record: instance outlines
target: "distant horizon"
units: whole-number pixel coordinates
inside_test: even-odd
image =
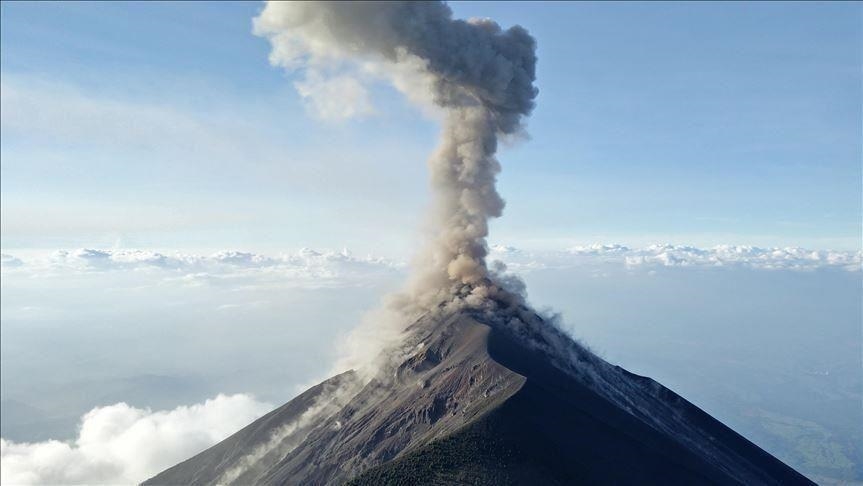
[[[665,266],[710,266],[735,265],[761,267],[769,269],[812,269],[832,267],[839,267],[852,272],[863,271],[863,250],[816,249],[796,246],[778,247],[762,247],[754,245],[718,245],[703,247],[658,242],[643,246],[596,242],[589,244],[534,248],[527,246],[489,244],[489,260],[520,255],[543,256],[565,254],[584,257],[616,257],[621,261],[630,254],[655,258],[667,253],[683,257],[679,265],[659,260],[654,261]],[[8,269],[13,268],[22,262],[11,263],[21,257],[37,262],[59,255],[73,256],[90,253],[108,258],[140,255],[140,263],[147,265],[160,265],[149,260],[152,256],[196,259],[226,256],[277,258],[292,256],[339,256],[389,262],[394,265],[409,266],[412,258],[403,258],[379,252],[357,252],[346,246],[339,248],[313,247],[284,248],[276,252],[262,252],[239,248],[188,249],[127,247],[116,245],[109,247],[46,248],[38,249],[33,248],[17,249],[3,252],[3,265]],[[123,259],[122,262],[134,263],[136,261]],[[786,266],[772,266],[783,262]]]

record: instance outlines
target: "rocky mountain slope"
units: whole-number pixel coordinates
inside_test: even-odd
[[[561,335],[542,323],[542,318],[531,314],[532,324],[516,330],[488,312],[457,311],[424,316],[409,329],[405,343],[370,381],[353,372],[338,375],[314,387],[220,443],[144,482],[149,485],[200,484],[563,484],[586,483],[665,484],[812,484],[803,476],[660,384],[606,363],[566,338],[571,352],[565,360],[551,353]]]

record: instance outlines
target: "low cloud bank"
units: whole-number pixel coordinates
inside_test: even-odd
[[[233,250],[222,251],[208,255],[198,255],[181,253],[169,254],[149,250],[95,249],[82,248],[73,250],[60,250],[29,259],[3,253],[0,264],[5,272],[47,271],[74,271],[89,272],[131,270],[166,270],[191,281],[215,278],[219,275],[255,271],[280,274],[286,278],[330,280],[349,279],[359,276],[397,274],[406,268],[406,263],[372,255],[359,258],[346,249],[339,251],[318,251],[306,248],[295,253],[272,256]],[[859,272],[863,263],[863,251],[814,250],[797,247],[770,248],[741,245],[721,245],[705,248],[684,245],[656,244],[639,248],[615,244],[595,244],[559,250],[529,251],[510,246],[496,245],[490,247],[489,259],[502,261],[513,270],[527,271],[545,268],[557,268],[580,264],[617,263],[630,268],[647,267],[739,267],[768,270],[813,270],[823,268],[835,268]]]
[[[373,256],[359,257],[353,255],[348,250],[319,252],[311,249],[303,249],[295,253],[271,256],[239,251],[222,251],[209,255],[199,255],[179,253],[169,254],[146,250],[100,249],[81,248],[73,250],[61,250],[27,259],[8,254],[2,254],[2,271],[9,276],[19,275],[48,277],[74,273],[121,272],[135,272],[141,274],[150,274],[165,281],[191,285],[202,285],[221,282],[236,283],[240,280],[259,282],[275,281],[285,285],[312,288],[360,285],[369,279],[385,278],[398,272],[404,265],[398,262]]]
[[[811,250],[797,247],[769,248],[741,245],[722,245],[706,248],[682,245],[656,244],[641,248],[636,248],[615,244],[610,245],[596,244],[587,246],[577,246],[558,251],[530,252],[507,246],[499,245],[491,247],[490,258],[502,261],[515,271],[528,271],[547,268],[565,268],[569,266],[603,263],[624,265],[631,269],[645,268],[650,269],[666,267],[713,268],[731,267],[764,270],[781,270],[808,271],[829,268],[860,272],[863,259],[863,251]]]
[[[219,442],[273,408],[270,404],[261,402],[246,394],[220,395],[201,403],[178,407],[169,411],[155,411],[133,407],[123,403],[95,408],[82,417],[77,439],[69,443],[54,440],[32,443],[16,443],[0,438],[0,482],[11,485],[48,484],[136,484],[169,467]]]

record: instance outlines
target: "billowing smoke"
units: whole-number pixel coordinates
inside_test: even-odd
[[[499,139],[522,132],[522,119],[532,111],[537,91],[534,85],[536,57],[534,40],[521,26],[505,30],[490,20],[456,20],[447,5],[439,2],[269,2],[254,23],[255,33],[267,37],[272,44],[271,63],[306,74],[295,86],[321,117],[338,119],[372,112],[362,80],[385,78],[410,99],[442,117],[441,141],[429,160],[434,199],[431,242],[418,258],[417,270],[406,292],[392,296],[388,305],[369,315],[348,341],[349,353],[336,365],[338,371],[353,367],[352,379],[320,394],[313,405],[294,423],[287,424],[255,448],[224,475],[220,482],[254,482],[255,469],[270,458],[281,458],[304,440],[312,425],[325,423],[360,390],[367,392],[363,400],[378,400],[374,390],[382,391],[400,375],[392,369],[423,347],[422,332],[402,333],[413,323],[435,325],[440,312],[458,311],[467,308],[489,312],[489,320],[523,337],[541,330],[542,338],[531,341],[545,348],[563,349],[567,339],[524,305],[522,283],[511,276],[504,276],[502,264],[490,269],[486,261],[489,219],[500,216],[505,204],[494,186],[501,167],[495,157]],[[366,388],[375,379],[375,387]]]
[[[440,144],[429,160],[435,206],[431,243],[418,258],[418,268],[410,288],[397,305],[415,311],[429,309],[460,294],[459,302],[467,302],[503,292],[486,264],[489,219],[500,216],[505,205],[494,184],[501,167],[495,157],[499,138],[522,132],[522,118],[530,113],[538,90],[533,86],[536,65],[535,40],[519,25],[505,30],[489,19],[457,20],[448,6],[439,2],[269,2],[254,22],[255,33],[267,37],[272,44],[271,63],[290,69],[303,71],[306,79],[296,84],[302,95],[324,92],[330,97],[337,96],[329,86],[349,85],[339,113],[355,112],[350,105],[358,100],[361,108],[367,105],[366,93],[360,92],[356,80],[384,77],[411,100],[425,106],[432,104],[444,118]],[[311,100],[322,107],[321,100]]]

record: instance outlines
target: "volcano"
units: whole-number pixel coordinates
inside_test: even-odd
[[[813,484],[808,479],[653,379],[638,376],[602,360],[521,304],[515,312],[464,308],[426,313],[407,328],[400,346],[386,351],[386,361],[370,379],[353,370],[322,382],[218,444],[144,482],[148,485],[205,484],[340,484],[363,485],[396,484]]]
[[[505,204],[495,185],[501,166],[496,157],[499,142],[521,139],[536,98],[536,40],[519,24],[506,28],[487,18],[458,19],[444,2],[315,2],[268,2],[254,22],[254,31],[271,42],[271,64],[306,74],[301,84],[335,94],[328,83],[343,79],[383,78],[412,102],[441,116],[441,142],[428,160],[433,198],[425,247],[419,252],[408,287],[392,300],[400,337],[382,345],[376,361],[336,376],[312,388],[213,447],[157,475],[144,484],[356,484],[522,484],[535,485],[589,483],[665,484],[809,484],[807,479],[663,386],[603,361],[528,307],[523,283],[496,264],[489,266],[487,240],[490,219],[501,216]],[[347,77],[325,79],[328,73]]]

